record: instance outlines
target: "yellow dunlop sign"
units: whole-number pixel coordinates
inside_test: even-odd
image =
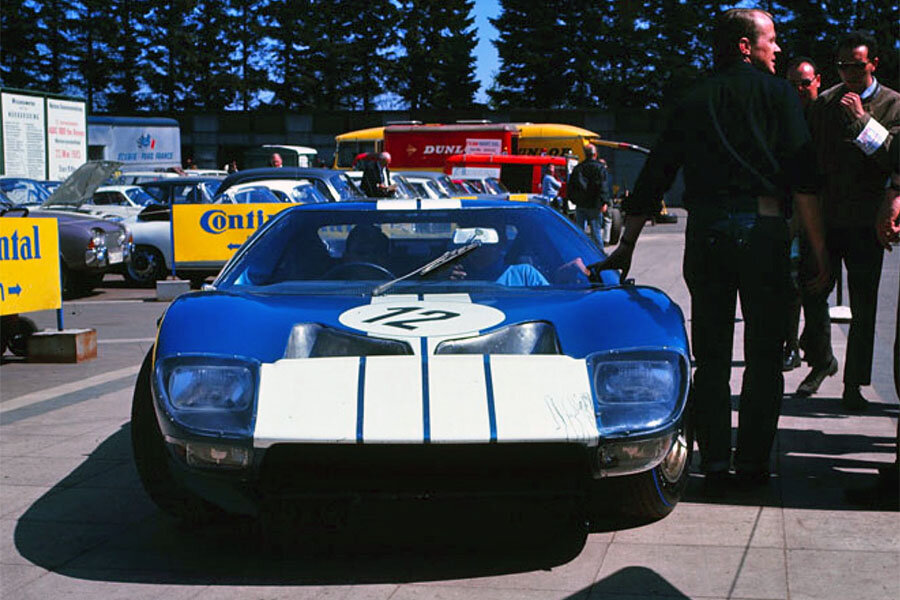
[[[0,314],[4,315],[50,309],[61,309],[60,266],[58,232],[58,224],[56,218],[23,218],[8,217],[0,219]]]
[[[172,225],[174,253],[175,264],[207,264],[227,262],[235,252],[257,228],[283,209],[298,205],[290,203],[262,203],[258,204],[194,204],[174,205]]]

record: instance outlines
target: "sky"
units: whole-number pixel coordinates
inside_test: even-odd
[[[499,32],[489,23],[488,18],[497,17],[500,12],[499,0],[475,0],[474,12],[478,41],[475,51],[476,61],[476,76],[482,85],[474,100],[487,104],[488,98],[486,91],[490,85],[499,65],[499,60],[497,52],[491,41],[497,39]]]

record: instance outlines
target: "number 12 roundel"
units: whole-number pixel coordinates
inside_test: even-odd
[[[349,310],[340,315],[339,320],[343,325],[375,335],[414,337],[442,336],[472,333],[497,325],[505,319],[504,313],[490,306],[465,302],[433,301],[429,300],[419,301],[415,300],[409,301],[398,300],[359,306]]]

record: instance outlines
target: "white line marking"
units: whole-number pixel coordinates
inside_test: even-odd
[[[56,398],[80,390],[137,374],[140,369],[140,365],[132,366],[104,373],[74,382],[23,395],[9,400],[5,400],[0,403],[3,412],[18,409],[33,404]]]

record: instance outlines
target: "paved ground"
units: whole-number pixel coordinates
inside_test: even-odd
[[[829,378],[814,399],[785,398],[770,485],[756,493],[734,493],[712,501],[702,495],[698,477],[693,477],[685,500],[662,522],[637,526],[620,520],[600,525],[574,560],[550,568],[538,553],[510,553],[492,546],[461,549],[419,544],[380,547],[349,542],[326,556],[276,552],[261,542],[251,525],[214,526],[199,531],[182,528],[159,513],[145,496],[132,465],[129,426],[130,392],[141,358],[152,342],[155,321],[166,306],[148,301],[150,291],[121,289],[121,282],[108,281],[98,295],[65,305],[67,327],[90,326],[98,329],[100,358],[80,365],[31,365],[6,357],[0,369],[0,595],[4,598],[187,598],[204,600],[233,598],[362,599],[636,599],[640,598],[881,599],[900,597],[900,516],[881,495],[846,493],[873,484],[876,466],[891,461],[897,414],[890,365],[900,251],[887,256],[881,290],[874,386],[863,391],[874,403],[866,415],[848,416],[839,409],[840,377]],[[644,230],[632,273],[638,280],[664,289],[689,312],[689,300],[681,278],[682,221]],[[732,390],[738,392],[742,366],[741,323],[737,323]],[[846,330],[834,325],[835,350],[842,363]],[[793,391],[806,372],[805,368],[786,374],[786,391]],[[52,312],[36,315],[46,328],[56,324]]]

